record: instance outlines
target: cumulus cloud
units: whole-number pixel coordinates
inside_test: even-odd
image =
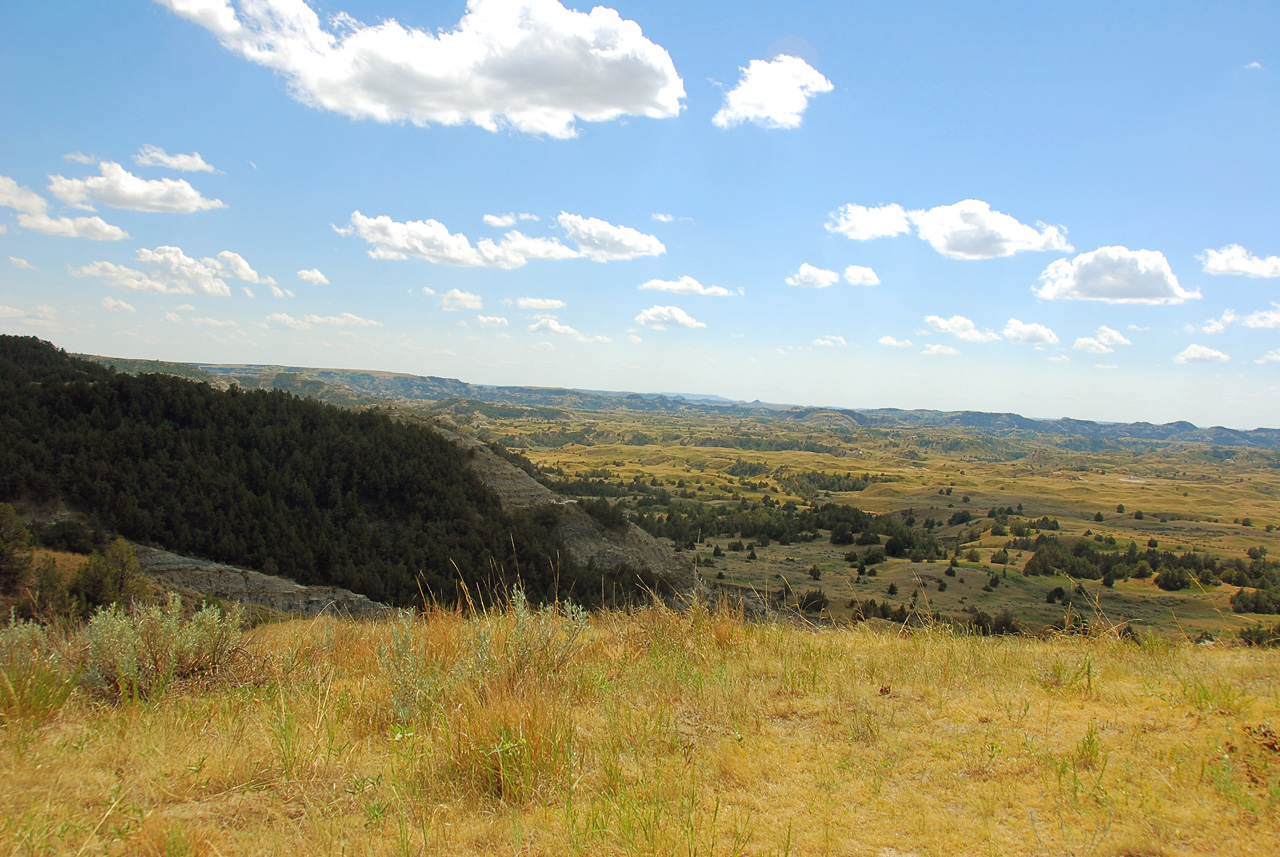
[[[198,260],[189,257],[178,247],[165,245],[152,249],[139,249],[135,258],[146,267],[146,272],[104,261],[96,261],[71,271],[72,276],[99,278],[116,287],[145,292],[199,294],[224,297],[231,293],[225,279],[231,278],[276,287],[273,279],[259,275],[239,254],[224,250],[215,258],[208,257]]]
[[[303,280],[317,286],[329,284],[329,280],[317,268],[298,270],[296,275]]]
[[[514,212],[509,214],[499,215],[487,214],[483,215],[483,222],[489,226],[499,228],[505,228],[513,226],[517,221]]]
[[[482,327],[507,327],[509,323],[505,317],[495,316],[489,316],[477,315],[477,323]]]
[[[666,248],[656,236],[646,234],[630,227],[615,225],[594,217],[588,218],[562,212],[557,219],[559,224],[579,247],[582,254],[593,261],[602,262],[633,259],[644,256],[657,256],[666,253]]]
[[[662,223],[669,223],[674,222],[675,218],[673,215],[664,213],[654,213],[650,215],[654,221]]]
[[[1251,254],[1239,244],[1230,244],[1218,250],[1207,249],[1196,257],[1202,262],[1205,273],[1217,275],[1241,275],[1258,278],[1273,278],[1280,277],[1280,256],[1272,256],[1260,258]]]
[[[1174,362],[1179,364],[1200,363],[1220,363],[1229,361],[1231,357],[1223,352],[1202,345],[1192,344],[1187,347],[1174,358]]]
[[[601,335],[593,336],[588,336],[571,327],[560,322],[553,316],[543,316],[528,326],[528,330],[532,332],[539,332],[543,331],[572,338],[580,342],[610,342],[609,338]]]
[[[1280,303],[1273,303],[1274,309],[1254,312],[1240,320],[1245,327],[1257,329],[1268,329],[1280,327]]]
[[[1132,251],[1122,246],[1107,246],[1077,256],[1072,260],[1060,259],[1049,265],[1039,278],[1040,287],[1032,290],[1038,297],[1048,300],[1094,300],[1108,303],[1163,304],[1176,304],[1201,297],[1198,291],[1192,293],[1182,288],[1163,254],[1158,251],[1140,250]]]
[[[523,266],[531,259],[564,259],[578,257],[577,252],[550,238],[530,238],[517,231],[508,232],[499,243],[484,238],[473,246],[465,235],[452,233],[439,221],[434,220],[398,222],[385,215],[369,218],[357,210],[351,216],[349,226],[335,229],[342,235],[356,235],[372,246],[367,255],[374,259],[399,260],[416,257],[438,264],[462,267],[493,267],[511,269]]]
[[[441,309],[445,311],[478,310],[483,309],[483,301],[481,296],[454,288],[440,296]]]
[[[108,296],[103,299],[102,306],[109,311],[136,313],[136,309],[128,303]]]
[[[1276,348],[1268,352],[1261,357],[1253,361],[1258,364],[1263,364],[1271,362],[1280,362],[1280,348]]]
[[[951,334],[962,340],[972,342],[983,343],[1001,339],[1000,335],[990,330],[980,331],[970,319],[957,315],[944,319],[936,315],[926,316],[925,322],[934,330],[938,332]]]
[[[1065,354],[1060,354],[1049,357],[1050,362],[1071,362],[1071,358]]]
[[[12,178],[0,174],[0,206],[10,208],[29,215],[42,215],[48,210],[48,203],[43,197],[26,187],[20,185]]]
[[[678,280],[672,281],[654,279],[637,286],[641,290],[651,290],[682,294],[724,297],[733,296],[734,292],[719,286],[705,286],[695,279],[688,276],[682,276]]]
[[[671,326],[676,326],[690,329],[705,328],[706,324],[698,321],[687,314],[683,309],[673,306],[664,306],[656,305],[640,312],[635,318],[636,323],[650,327],[656,330],[664,330]]]
[[[282,327],[298,330],[308,329],[315,325],[321,325],[358,328],[374,326],[381,326],[380,322],[363,318],[349,312],[345,312],[335,316],[321,316],[313,314],[309,314],[299,319],[285,313],[278,313],[267,316],[266,321],[273,326]]]
[[[923,349],[922,354],[930,356],[955,356],[960,354],[959,350],[953,347],[941,344],[930,344]]]
[[[560,309],[566,305],[564,301],[556,299],[523,297],[516,300],[516,304],[518,308],[523,309],[540,310],[540,311]]]
[[[1257,61],[1252,61],[1246,64],[1244,68],[1250,70],[1265,70],[1265,66]]]
[[[100,175],[82,179],[67,178],[60,175],[50,175],[49,189],[56,197],[77,208],[92,210],[93,201],[116,208],[149,212],[172,213],[189,213],[226,207],[222,200],[205,198],[184,179],[166,179],[146,180],[134,175],[117,163],[104,161],[99,163]]]
[[[1073,345],[1073,349],[1090,353],[1100,354],[1113,352],[1115,346],[1126,345],[1132,345],[1131,341],[1115,330],[1104,325],[1099,327],[1095,332],[1094,336],[1078,338]]]
[[[600,5],[586,13],[567,9],[555,0],[472,0],[454,30],[434,32],[405,27],[391,18],[369,26],[340,13],[326,27],[313,9],[297,0],[157,0],[179,15],[209,30],[229,50],[278,73],[287,81],[290,94],[301,103],[357,119],[451,125],[472,123],[492,132],[504,128],[561,139],[576,136],[575,121],[603,122],[627,115],[661,118],[679,115],[685,91],[667,50],[644,38],[639,25]]]
[[[98,216],[72,218],[68,217],[53,218],[46,214],[23,214],[18,215],[18,222],[23,228],[43,234],[103,241],[113,241],[126,239],[130,236],[124,229],[107,223]]]
[[[35,266],[25,259],[23,258],[13,256],[9,256],[8,259],[11,264],[22,270],[36,270]]]
[[[1056,344],[1059,340],[1056,334],[1046,326],[1036,323],[1024,323],[1017,319],[1011,317],[1003,330],[1004,337],[1014,344],[1039,346],[1043,345]]]
[[[1234,310],[1226,309],[1219,318],[1207,320],[1204,325],[1200,328],[1200,332],[1208,334],[1215,334],[1225,331],[1231,324],[1240,320],[1240,318]],[[1197,329],[1193,325],[1189,327],[1189,332],[1193,332]]]
[[[828,231],[844,235],[852,240],[862,241],[885,237],[890,237],[910,232],[911,226],[906,210],[900,204],[892,204],[870,207],[853,204],[846,204],[830,215],[831,219],[824,225]]]
[[[831,91],[834,87],[831,82],[802,59],[793,56],[781,55],[772,60],[751,60],[747,68],[740,69],[742,75],[737,85],[725,95],[723,107],[713,116],[712,123],[718,127],[727,129],[746,122],[773,129],[789,129],[799,127],[810,99],[815,95]]]
[[[939,253],[950,258],[970,260],[1004,257],[1025,251],[1069,251],[1073,249],[1067,241],[1063,227],[1040,224],[1038,228],[1023,224],[1011,216],[991,209],[989,204],[981,200],[967,199],[954,204],[909,212],[908,217],[915,226],[920,238],[926,241]]]
[[[786,278],[785,282],[790,286],[816,288],[820,289],[830,287],[839,281],[840,276],[837,272],[819,268],[803,262],[797,272],[793,275]]]
[[[162,148],[149,144],[143,146],[138,154],[133,157],[134,162],[140,166],[151,166],[186,172],[215,172],[214,167],[206,162],[197,151],[189,154],[169,154]]]
[[[846,347],[847,343],[843,337],[836,335],[830,335],[817,339],[813,340],[811,344],[818,346],[835,347],[833,346]]]
[[[215,259],[205,259],[204,261],[216,267],[222,274],[246,282],[263,285],[275,285],[274,279],[270,277],[262,277],[238,254],[231,251],[221,251]]]
[[[844,280],[851,285],[860,286],[874,286],[880,284],[880,280],[873,269],[869,267],[852,265],[845,268],[844,273]]]
[[[905,339],[899,339],[890,335],[885,335],[879,338],[878,343],[885,346],[894,347],[911,347],[912,341]]]

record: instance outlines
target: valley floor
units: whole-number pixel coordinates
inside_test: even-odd
[[[725,612],[647,610],[594,616],[518,606],[474,618],[446,611],[380,622],[352,623],[326,618],[265,626],[247,633],[245,656],[216,679],[146,700],[122,702],[78,691],[44,723],[13,721],[0,727],[0,837],[18,854],[589,854],[1078,855],[1274,855],[1280,826],[1280,693],[1280,651],[1098,637],[984,638],[936,630],[902,634],[887,626],[819,629],[742,621]]]

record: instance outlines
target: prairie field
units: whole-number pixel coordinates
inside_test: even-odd
[[[150,689],[81,681],[67,697],[30,692],[20,706],[11,679],[0,734],[0,837],[15,854],[386,854],[989,855],[1273,855],[1280,814],[1280,652],[1234,645],[1194,645],[1157,636],[981,637],[941,626],[910,631],[880,621],[839,627],[744,621],[730,610],[652,608],[589,615],[565,606],[531,609],[518,598],[504,610],[477,614],[439,608],[364,625],[331,618],[268,624],[246,632],[238,650],[215,671]],[[53,648],[66,652],[83,646],[72,634]]]

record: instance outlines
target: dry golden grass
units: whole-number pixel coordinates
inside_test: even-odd
[[[1095,638],[979,638],[935,630],[902,635],[861,627],[817,630],[744,622],[725,611],[676,614],[660,608],[587,617],[514,608],[473,619],[447,610],[376,625],[326,619],[261,627],[246,636],[254,664],[218,686],[175,690],[150,702],[107,702],[77,692],[47,723],[0,726],[0,837],[16,854],[599,854],[1074,855],[1273,854],[1280,825],[1280,667],[1280,652]]]

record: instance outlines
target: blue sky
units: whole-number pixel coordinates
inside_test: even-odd
[[[396,0],[54,0],[0,6],[0,332],[39,335],[73,351],[142,358],[385,369],[485,383],[695,393],[803,404],[1013,411],[1039,417],[1280,427],[1280,8],[1273,3],[903,3],[619,2],[604,7],[540,0],[409,3]]]

